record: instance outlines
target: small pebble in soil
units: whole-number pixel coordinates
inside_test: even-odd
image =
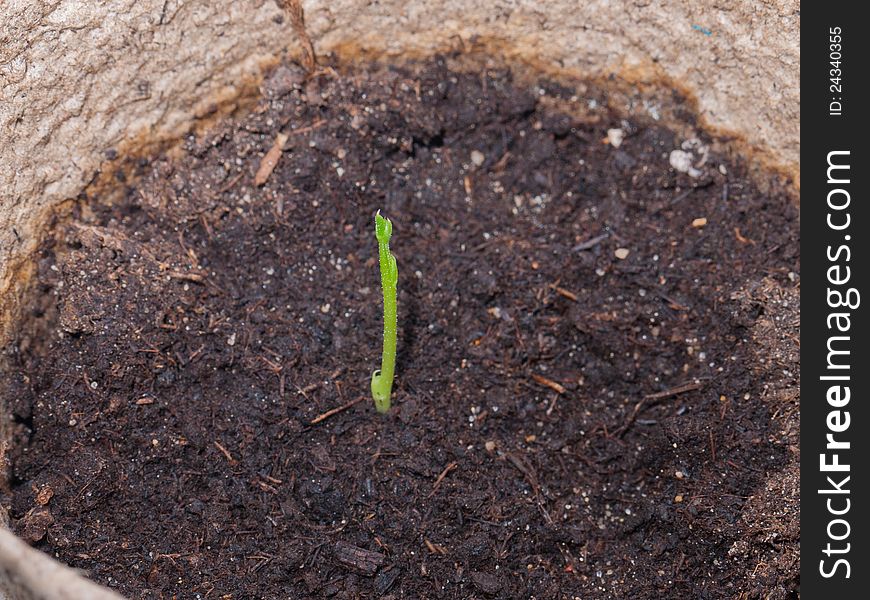
[[[697,218],[692,221],[692,227],[697,228],[701,228],[707,225],[707,219],[703,217],[699,218]]]
[[[485,160],[485,155],[481,152],[477,150],[473,150],[470,154],[470,157],[473,164],[478,167],[482,166]]]
[[[617,128],[607,129],[607,140],[609,144],[615,148],[619,148],[624,140],[624,130]]]
[[[669,156],[669,163],[676,171],[687,174],[691,177],[696,178],[701,175],[701,171],[693,166],[693,154],[684,150],[674,149]]]
[[[615,250],[614,254],[618,259],[622,260],[626,259],[629,255],[630,251],[626,248],[619,248]]]

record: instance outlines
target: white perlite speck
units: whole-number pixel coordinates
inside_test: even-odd
[[[622,143],[624,139],[625,134],[623,130],[618,128],[607,129],[607,139],[610,145],[615,148],[619,148]]]

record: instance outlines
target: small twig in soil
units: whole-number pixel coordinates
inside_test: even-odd
[[[617,437],[623,437],[626,433],[636,421],[636,418],[647,401],[654,401],[669,398],[690,391],[701,389],[704,385],[701,383],[687,383],[661,392],[645,395],[643,399],[636,403],[634,408],[623,426],[613,434]]]
[[[257,480],[255,478],[254,483],[264,491],[275,494],[279,491],[274,487],[263,481]]]
[[[550,287],[552,289],[558,294],[574,302],[578,301],[577,295],[564,288],[560,287],[556,284],[551,284]]]
[[[88,376],[86,368],[82,370],[82,378],[84,383],[87,390],[93,394],[97,393],[97,389],[96,385],[92,385],[92,383]]]
[[[511,464],[524,475],[532,489],[536,499],[540,494],[540,490],[537,478],[533,470],[522,458],[515,454],[510,452],[505,452],[504,456],[508,461]]]
[[[231,465],[235,465],[239,462],[235,460],[228,450],[217,441],[215,440],[213,443],[218,450],[223,454]]]
[[[254,178],[254,184],[261,187],[266,182],[277,165],[283,151],[284,145],[289,137],[287,133],[281,132],[276,135],[274,142],[261,161]]]
[[[209,223],[204,214],[200,214],[200,222],[207,235],[209,240],[213,239],[213,232],[211,227]]]
[[[282,366],[262,356],[258,356],[257,358],[266,364],[270,371],[272,371],[275,375],[281,372],[283,368]]]
[[[557,393],[556,395],[554,395],[549,406],[546,411],[546,416],[550,416],[554,410],[559,396]]]
[[[200,356],[205,348],[205,344],[202,344],[199,348],[190,355],[187,361],[187,365],[193,362],[198,356]]]
[[[541,385],[548,387],[553,390],[559,394],[563,394],[566,392],[566,388],[560,384],[541,375],[533,373],[531,376],[534,381]]]
[[[736,239],[741,243],[746,244],[748,243],[754,245],[757,243],[755,241],[745,237],[742,235],[740,230],[738,227],[734,227],[734,231]]]
[[[250,570],[250,573],[255,573],[275,558],[274,556],[262,553],[259,555],[245,556],[245,559],[250,560],[256,560],[260,562]]]
[[[185,244],[184,237],[185,232],[184,228],[180,228],[178,232],[178,238],[179,244],[182,249],[185,253],[191,260],[194,266],[198,269],[199,267],[199,260],[194,250],[190,248]]]
[[[491,170],[495,173],[498,173],[504,170],[506,166],[508,161],[512,156],[511,151],[506,151],[494,165],[493,165]]]
[[[308,399],[306,394],[317,389],[322,386],[324,382],[316,382],[311,384],[310,384],[304,388],[297,388],[298,393]],[[340,376],[344,370],[344,367],[340,367],[335,370],[329,375],[329,379],[333,380]]]
[[[668,303],[668,307],[672,309],[672,310],[683,311],[689,310],[689,307],[681,304],[675,300],[668,296],[663,293],[659,293],[658,295],[660,298]]]
[[[448,554],[447,549],[439,544],[434,543],[427,539],[424,539],[424,542],[428,550],[433,554],[444,555]]]
[[[676,577],[681,569],[685,559],[685,555],[682,551],[678,560],[674,568],[674,575],[672,576]]]
[[[204,277],[202,275],[195,273],[190,273],[178,271],[172,271],[168,274],[170,278],[182,280],[189,281],[197,283],[201,283],[204,281]]]
[[[232,179],[218,190],[218,194],[222,194],[228,191],[238,183],[243,177],[244,173],[240,173]]]
[[[436,479],[433,485],[433,489],[427,497],[427,498],[431,498],[436,492],[438,488],[446,476],[450,472],[458,467],[458,463],[454,461],[454,462],[449,463]]]
[[[606,233],[597,236],[592,238],[573,247],[572,250],[574,252],[585,251],[593,248],[605,240],[609,238],[610,234]]]
[[[261,161],[254,178],[254,184],[259,187],[265,184],[268,180],[278,163],[289,139],[293,136],[308,133],[315,130],[324,125],[326,121],[322,119],[316,121],[310,125],[294,130],[283,130],[276,135],[274,142]],[[278,212],[283,212],[283,208]]]
[[[468,176],[464,176],[463,183],[466,194],[468,197],[473,199],[473,184],[471,178]]]
[[[687,383],[661,392],[645,395],[643,400],[657,400],[666,398],[702,388],[704,384],[697,382],[693,383]]]
[[[380,458],[385,457],[392,457],[399,456],[401,453],[391,452],[385,452],[379,449],[372,455],[370,461],[373,466]]]
[[[301,135],[315,130],[325,125],[327,121],[324,119],[318,119],[308,126],[303,127],[296,129],[292,129],[287,132],[289,136]]]
[[[310,421],[310,425],[315,425],[327,419],[328,418],[346,410],[352,407],[365,399],[365,397],[359,397],[343,405],[325,412],[319,415]]]
[[[98,478],[94,477],[88,481],[81,489],[77,495],[76,497],[76,501],[77,501],[82,497],[84,493],[88,488],[88,487]]]
[[[669,206],[673,206],[677,204],[688,197],[688,196],[698,188],[692,187],[676,196],[670,201]]]

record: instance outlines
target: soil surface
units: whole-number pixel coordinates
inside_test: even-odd
[[[282,65],[264,84],[264,98],[252,113],[185,142],[180,152],[139,161],[132,172],[117,172],[119,200],[96,194],[81,198],[42,248],[32,314],[8,352],[1,394],[13,413],[15,431],[6,503],[15,531],[41,549],[132,598],[787,598],[798,589],[797,338],[799,249],[797,208],[775,186],[762,192],[749,180],[747,164],[715,154],[708,137],[688,141],[655,122],[653,111],[626,118],[608,108],[606,91],[584,83],[516,82],[509,70],[495,67],[461,72],[440,59],[413,67],[327,72],[307,81],[296,65]],[[373,216],[378,208],[394,222],[392,247],[399,264],[399,354],[393,411],[376,415],[369,392],[371,371],[379,367],[382,317]],[[672,167],[674,149],[692,158],[688,173]]]

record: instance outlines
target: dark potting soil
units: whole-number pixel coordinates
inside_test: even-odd
[[[96,192],[79,199],[41,251],[33,310],[8,354],[2,394],[13,413],[15,432],[6,505],[15,531],[42,550],[133,598],[784,598],[796,594],[798,579],[796,284],[799,267],[797,210],[776,184],[760,192],[742,161],[716,154],[708,137],[688,142],[650,117],[624,118],[607,108],[606,92],[583,84],[517,83],[507,69],[454,70],[444,58],[417,66],[322,74],[307,82],[293,65],[280,66],[264,85],[264,98],[249,115],[186,140],[180,152],[138,161],[132,172],[117,172],[120,199]],[[373,216],[379,208],[395,223],[392,247],[399,264],[399,350],[393,409],[386,417],[375,414],[369,392],[370,372],[379,367],[382,319]],[[254,177],[281,131],[284,149],[262,186]],[[677,172],[670,163],[672,150],[686,150],[696,172]]]

